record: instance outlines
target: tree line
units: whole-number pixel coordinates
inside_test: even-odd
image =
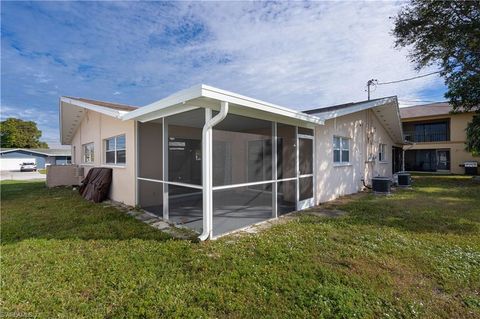
[[[0,122],[0,143],[2,148],[47,148],[49,147],[47,143],[39,140],[42,134],[41,130],[38,129],[37,124],[33,121],[25,121],[20,119],[14,118],[8,118],[5,120]]]

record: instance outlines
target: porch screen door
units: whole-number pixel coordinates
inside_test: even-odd
[[[298,134],[298,166],[297,191],[298,193],[297,210],[305,209],[314,205],[313,186],[313,136]]]

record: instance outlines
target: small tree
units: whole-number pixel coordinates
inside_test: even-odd
[[[434,65],[440,68],[440,74],[444,79],[448,89],[446,95],[453,107],[454,111],[473,111],[480,112],[480,1],[436,1],[414,0],[404,7],[396,17],[393,33],[396,38],[395,47],[408,47],[410,51],[409,59],[416,64],[417,70]],[[468,126],[466,147],[470,152],[480,153],[478,138],[480,134],[478,122],[478,114]],[[471,140],[477,136],[477,140]]]
[[[41,130],[38,129],[36,123],[32,121],[24,121],[20,119],[12,118],[8,118],[0,123],[0,141],[1,147],[6,148],[48,148],[48,144],[39,140],[42,134]]]

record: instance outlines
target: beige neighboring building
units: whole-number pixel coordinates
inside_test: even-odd
[[[466,170],[461,166],[466,161],[480,161],[480,157],[475,157],[469,152],[465,151],[466,130],[467,125],[472,119],[474,113],[470,112],[466,113],[451,114],[452,108],[449,103],[434,103],[432,104],[420,105],[409,107],[401,108],[400,112],[405,140],[414,144],[404,146],[405,152],[405,169],[408,171],[418,171],[441,172],[459,174],[464,174]]]
[[[403,141],[397,97],[390,97],[317,109],[301,112],[205,85],[199,85],[179,92],[143,107],[135,107],[80,98],[64,97],[60,98],[60,136],[63,144],[72,146],[72,171],[87,173],[92,166],[112,168],[112,182],[109,196],[112,200],[138,206],[169,221],[199,231],[201,239],[214,238],[232,231],[294,211],[304,209],[335,198],[360,191],[376,176],[392,177],[399,167],[398,159]]]

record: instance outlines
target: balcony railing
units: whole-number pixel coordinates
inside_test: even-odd
[[[406,141],[415,142],[435,142],[448,141],[449,139],[448,133],[444,131],[421,133],[413,131],[404,131],[404,137]]]

